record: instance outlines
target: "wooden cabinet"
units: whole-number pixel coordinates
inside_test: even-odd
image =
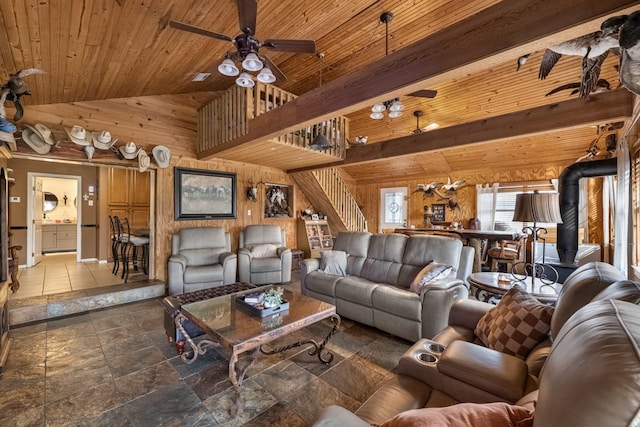
[[[298,239],[298,247],[303,250],[306,258],[320,258],[320,253],[324,250],[329,250],[333,249],[333,237],[330,231],[329,226],[326,220],[317,220],[313,221],[302,220],[298,220],[298,231],[297,235]]]
[[[52,224],[50,225],[43,225],[42,230],[42,252],[73,251],[77,249],[77,224]]]
[[[110,168],[108,175],[108,195],[109,215],[124,218],[128,218],[130,226],[132,232],[137,229],[144,229],[149,228],[150,212],[150,174],[131,169]]]

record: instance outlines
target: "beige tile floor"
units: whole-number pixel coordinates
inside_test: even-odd
[[[40,263],[33,267],[20,269],[18,277],[20,284],[19,292],[13,294],[11,298],[17,299],[34,297],[112,285],[124,283],[120,277],[112,274],[113,263],[84,262],[76,263],[76,252],[44,254]]]

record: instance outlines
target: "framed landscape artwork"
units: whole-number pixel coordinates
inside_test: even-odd
[[[236,217],[236,174],[232,173],[175,167],[174,170],[175,174],[174,183],[174,216],[176,220],[232,219]]]

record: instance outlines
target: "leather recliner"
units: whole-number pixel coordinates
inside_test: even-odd
[[[230,234],[220,227],[198,227],[196,228],[185,228],[172,236],[172,254],[168,262],[168,281],[169,295],[174,295],[229,284],[236,282],[237,264],[237,255],[231,251]]]
[[[260,285],[265,284],[287,283],[291,281],[292,255],[291,250],[286,247],[286,234],[278,225],[249,225],[239,235],[238,268],[240,282]]]
[[[551,322],[551,337],[556,336],[568,318],[580,308],[593,300],[599,293],[612,284],[624,279],[622,273],[612,265],[602,262],[591,262],[580,267],[567,277],[559,292]],[[480,318],[495,305],[478,301],[466,299],[456,302],[450,309],[448,326],[434,336],[433,340],[444,345],[448,345],[457,340],[472,342],[476,344],[481,344],[475,335],[474,330]],[[526,359],[529,374],[537,378],[551,348],[551,339],[546,339],[538,344],[529,354]]]

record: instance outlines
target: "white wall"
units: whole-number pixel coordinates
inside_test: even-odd
[[[66,222],[77,223],[77,209],[76,205],[77,193],[77,181],[72,179],[64,179],[45,177],[43,179],[43,191],[52,193],[56,195],[58,199],[58,206],[53,210],[46,213],[45,223],[52,222]],[[67,197],[66,206],[64,199],[65,194]]]

